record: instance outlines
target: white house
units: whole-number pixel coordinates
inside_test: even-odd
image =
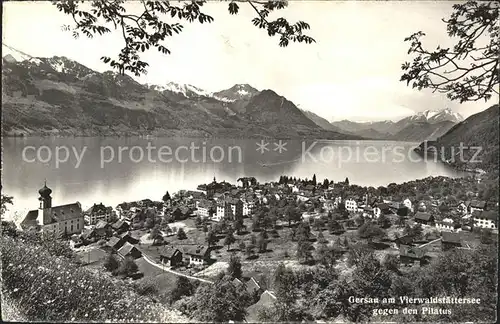
[[[354,212],[358,210],[357,201],[351,198],[350,198],[345,200],[345,208],[349,211]]]
[[[498,225],[498,212],[492,211],[477,211],[477,210],[472,213],[472,217],[474,222],[474,226],[476,227],[492,229],[497,229]]]
[[[412,203],[410,199],[406,198],[403,202],[403,205],[408,208],[409,211],[413,212],[413,208]]]
[[[195,213],[199,216],[201,217],[208,218],[213,214],[214,208],[214,204],[212,201],[206,200],[201,200],[196,202],[196,209]]]
[[[256,206],[256,204],[255,200],[251,199],[247,199],[243,200],[243,212],[242,210],[243,216],[248,216],[253,214],[255,210]]]
[[[435,223],[436,229],[437,229],[442,232],[453,232],[455,231],[454,227],[454,223],[452,219],[448,218],[446,218],[441,221],[436,221]]]

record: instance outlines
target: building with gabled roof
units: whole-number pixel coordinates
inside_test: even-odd
[[[474,224],[475,227],[485,228],[492,229],[497,229],[498,227],[498,211],[488,210],[489,211],[474,210],[473,214],[472,212],[472,217]]]
[[[131,244],[127,242],[126,241],[120,249],[118,249],[118,254],[122,256],[123,257],[130,257],[135,258],[133,259],[139,258],[143,255],[142,254],[136,247]]]
[[[94,205],[84,212],[84,218],[88,225],[95,225],[98,221],[102,220],[106,222],[110,222],[114,221],[117,217],[115,212],[111,206],[105,206],[103,203],[97,204],[94,203]]]
[[[462,246],[462,241],[460,233],[446,232],[442,232],[442,237],[441,241],[442,245],[442,250],[449,250],[449,249]]]
[[[399,250],[400,248],[400,259],[401,263],[406,264],[413,264],[417,262],[422,266],[425,262],[425,251],[422,249],[418,247],[406,245],[400,245]]]
[[[208,247],[200,245],[194,245],[192,246],[188,246],[184,247],[184,252],[185,258],[188,264],[193,265],[198,265],[207,264],[210,260],[210,250]]]
[[[116,250],[120,249],[125,243],[126,242],[123,238],[114,236],[109,239],[109,241],[105,244],[108,246]]]
[[[38,210],[32,210],[27,213],[20,225],[22,229],[34,228],[43,232],[50,232],[59,236],[77,234],[81,233],[84,229],[84,219],[81,206],[79,202],[64,205],[52,206],[51,189],[47,187],[45,182],[44,186],[39,191],[39,199],[40,204]]]
[[[415,222],[426,225],[430,224],[434,222],[434,218],[430,213],[426,212],[417,212],[414,217]]]
[[[181,251],[179,249],[172,246],[164,246],[160,248],[160,261],[163,263],[173,267],[180,265],[182,263],[183,255]]]
[[[123,220],[119,220],[117,221],[111,225],[112,229],[119,234],[128,231],[130,227],[129,223]]]

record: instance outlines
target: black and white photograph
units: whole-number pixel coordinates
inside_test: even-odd
[[[60,1],[2,1],[0,306],[2,322],[109,323],[497,323],[498,291],[500,2],[492,1],[180,0],[68,0]]]

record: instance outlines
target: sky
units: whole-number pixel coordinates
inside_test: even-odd
[[[400,80],[402,63],[411,59],[407,53],[409,44],[404,42],[404,38],[420,30],[426,33],[425,42],[431,46],[451,44],[446,32],[446,25],[440,20],[451,14],[453,1],[290,1],[288,8],[273,13],[270,18],[286,17],[290,21],[304,20],[312,26],[308,34],[317,40],[314,44],[292,43],[284,49],[278,46],[279,39],[268,37],[265,31],[254,26],[250,20],[257,15],[247,3],[240,3],[240,14],[229,16],[227,3],[212,1],[203,6],[203,12],[216,19],[211,24],[185,23],[183,33],[167,39],[166,45],[172,52],[168,56],[153,50],[142,56],[150,65],[147,75],[135,79],[140,82],[160,85],[172,82],[191,84],[208,91],[218,91],[239,84],[248,83],[259,90],[271,89],[295,103],[299,108],[309,110],[330,121],[348,119],[357,121],[396,120],[427,109],[435,110],[450,108],[466,117],[489,107],[495,100],[461,104],[449,101],[445,95],[412,89]],[[2,40],[10,46],[37,57],[65,56],[101,73],[111,68],[100,61],[100,57],[117,55],[124,42],[119,31],[89,39],[83,36],[74,40],[70,32],[61,30],[63,25],[72,23],[71,18],[61,13],[49,2],[3,2]],[[131,1],[125,7],[136,12],[140,3]]]

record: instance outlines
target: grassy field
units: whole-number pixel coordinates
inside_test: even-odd
[[[88,265],[92,264],[101,263],[105,258],[107,254],[106,252],[100,249],[96,246],[89,246],[85,249],[80,251],[77,251],[76,253],[83,265]]]

